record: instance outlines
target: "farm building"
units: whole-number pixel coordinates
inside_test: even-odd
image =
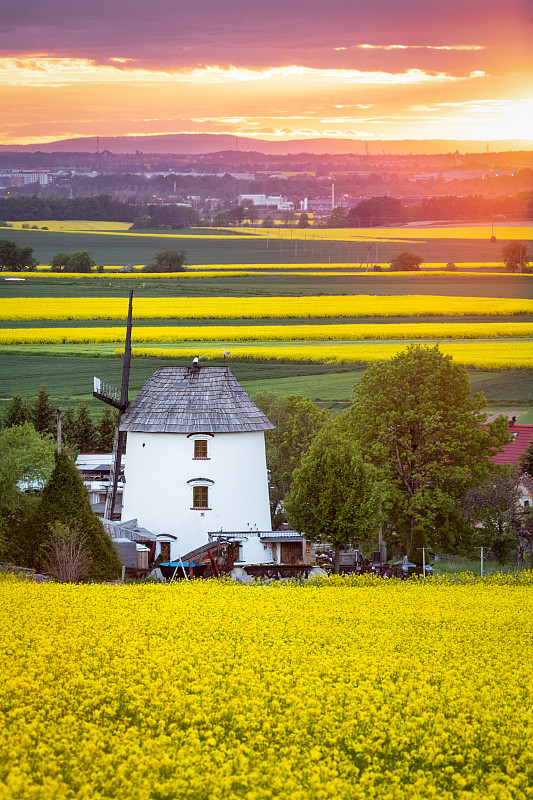
[[[267,469],[265,453],[264,432],[274,427],[247,394],[227,367],[200,366],[195,362],[191,367],[163,367],[152,376],[122,416],[120,429],[127,432],[126,460],[122,520],[136,519],[139,525],[157,534],[162,553],[173,559],[209,542],[209,532],[221,535],[226,531],[247,533],[271,531]],[[254,548],[253,560],[272,561],[271,547]]]

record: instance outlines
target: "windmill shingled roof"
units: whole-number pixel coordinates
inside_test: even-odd
[[[122,416],[120,430],[159,433],[180,433],[209,432],[216,433],[270,430],[275,427],[253,402],[227,367],[163,367],[153,374]]]

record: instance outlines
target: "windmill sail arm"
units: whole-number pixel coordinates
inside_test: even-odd
[[[127,408],[128,403],[124,404],[121,403],[121,390],[117,387],[110,384],[94,376],[94,381],[93,396],[102,401],[122,411]]]

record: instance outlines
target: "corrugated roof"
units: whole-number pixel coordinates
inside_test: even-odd
[[[275,427],[253,402],[227,367],[164,367],[154,373],[122,416],[120,430],[155,433],[185,433],[204,432],[219,433],[269,430]]]
[[[531,441],[533,441],[533,424],[515,424],[509,425],[509,434],[513,436],[513,440],[505,446],[502,452],[495,455],[491,460],[496,464],[508,464],[513,465],[518,463],[520,459],[526,452]]]
[[[143,527],[138,525],[137,519],[130,520],[123,522],[113,521],[104,519],[102,522],[105,529],[111,539],[122,538],[127,538],[134,542],[143,541],[156,541],[156,535]]]

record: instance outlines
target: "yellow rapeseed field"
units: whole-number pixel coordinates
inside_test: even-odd
[[[152,326],[134,327],[132,331],[132,342],[196,342],[221,341],[226,342],[251,341],[369,340],[380,339],[422,339],[451,338],[455,339],[520,338],[533,337],[533,323],[526,322],[454,323],[406,323],[397,324],[372,323],[368,324],[304,325],[263,325],[219,326],[207,325],[187,327],[167,326]],[[97,343],[124,341],[124,326],[109,327],[91,327],[0,328],[0,345],[8,344]]]
[[[368,277],[368,272],[355,263],[313,263],[274,264],[235,264],[200,266],[189,266],[185,272],[170,273],[118,272],[122,267],[115,265],[103,265],[103,272],[77,273],[52,272],[49,265],[40,265],[37,271],[26,272],[22,275],[18,272],[7,271],[1,274],[5,277],[22,277],[29,279],[40,277],[45,273],[47,278],[84,280],[89,279],[132,279],[136,280],[157,279],[177,279],[249,276],[259,273],[263,276],[277,274],[281,271],[288,275],[304,275],[323,276],[325,271],[328,275],[337,276],[351,275]],[[487,275],[504,277],[508,279],[518,278],[523,279],[525,275],[503,272],[486,272],[484,268],[502,268],[500,264],[486,264],[476,263],[457,265],[462,271],[458,272],[445,271],[444,264],[425,264],[422,272],[405,272],[389,271],[386,264],[383,272],[371,272],[372,276],[399,276],[403,278],[412,278],[416,280],[417,276],[423,275],[425,280],[429,276],[447,277],[451,280],[458,278]],[[140,269],[144,265],[136,265],[136,269]]]
[[[13,221],[8,224],[13,228],[20,229],[24,226],[36,226],[40,229],[44,227],[51,231],[58,232],[68,232],[85,231],[90,232],[94,231],[101,232],[105,231],[110,232],[122,232],[126,231],[131,227],[131,223],[127,222],[98,221],[90,220],[35,220],[33,221]]]
[[[362,228],[280,228],[270,229],[258,227],[253,229],[244,227],[234,229],[244,235],[251,235],[263,238],[268,238],[274,241],[279,238],[290,239],[349,241],[403,241],[407,244],[416,244],[428,239],[470,239],[490,241],[492,230],[491,224],[476,225],[449,226],[425,226]],[[525,240],[533,240],[533,225],[511,225],[494,225],[494,233],[498,240],[506,240],[510,239]]]
[[[528,299],[415,295],[390,296],[357,295],[351,296],[258,297],[156,298],[135,298],[133,314],[135,318],[286,318],[367,316],[378,317],[434,315],[507,315],[533,312],[533,300]],[[12,298],[0,299],[0,320],[124,319],[127,314],[127,299],[102,297],[82,298]]]
[[[285,346],[280,344],[249,346],[231,345],[231,359],[243,359],[308,361],[322,363],[368,363],[391,359],[401,350],[405,348],[405,343],[397,343],[361,344],[355,341],[353,344],[307,345],[298,344]],[[446,340],[440,342],[440,348],[443,353],[450,355],[459,364],[487,369],[533,369],[533,342],[522,342],[518,345],[512,341],[505,342],[497,341],[455,342]],[[223,352],[220,347],[131,348],[133,355],[162,357],[191,358],[196,355],[207,359],[220,358]],[[116,354],[120,353],[124,350],[116,349]]]
[[[333,579],[313,587],[289,585],[241,586],[216,581],[156,586],[46,585],[11,578],[0,580],[0,655],[2,667],[0,690],[0,800],[283,800],[530,800],[533,796],[532,711],[533,675],[533,579],[530,572],[518,577],[459,583]]]

